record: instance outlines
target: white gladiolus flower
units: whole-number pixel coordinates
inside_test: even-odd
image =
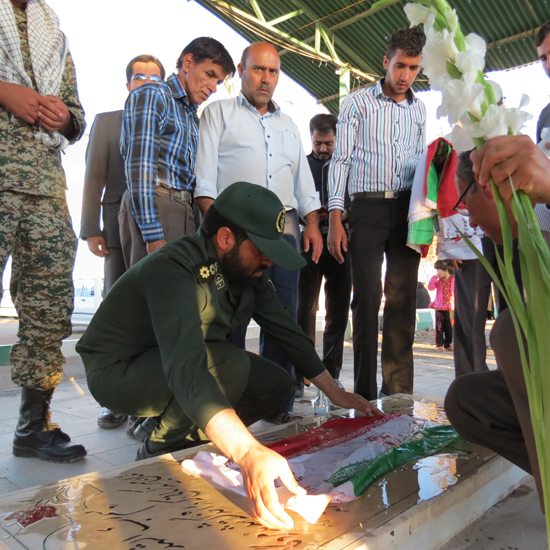
[[[485,41],[480,37],[472,32],[465,39],[466,47],[466,51],[459,52],[456,56],[455,65],[462,73],[472,73],[472,76],[476,76],[478,71],[483,71],[485,65],[486,45]]]
[[[444,76],[448,76],[447,65],[448,61],[454,62],[458,50],[454,42],[454,33],[450,33],[445,29],[441,32],[436,31],[432,27],[427,33],[427,39],[426,44],[423,49],[423,57],[422,61],[423,71],[429,79],[431,87],[438,90],[442,90],[441,80]]]
[[[508,126],[505,119],[505,113],[506,109],[502,106],[492,104],[488,108],[483,118],[479,123],[482,133],[481,137],[487,140],[495,137],[508,134]]]
[[[445,13],[445,18],[448,24],[450,29],[452,32],[456,31],[456,30],[458,26],[458,17],[456,13],[456,10],[450,10]]]
[[[463,115],[460,120],[463,130],[472,138],[482,138],[486,140],[502,135],[506,135],[508,132],[508,128],[505,122],[504,111],[505,111],[504,107],[492,104],[488,108],[483,118],[478,122],[472,122],[467,114]]]
[[[521,130],[527,121],[532,119],[534,117],[532,115],[518,108],[511,108],[509,109],[505,109],[504,118],[505,116],[505,124],[511,131],[515,136]]]
[[[491,80],[486,81],[490,84],[494,94],[496,103],[498,104],[501,100],[503,96],[502,89],[500,85],[496,82]]]
[[[521,109],[526,106],[529,105],[530,101],[530,99],[528,95],[524,94],[523,93],[520,100],[519,109]]]
[[[483,38],[478,35],[474,33],[471,33],[465,37],[465,41],[467,50],[483,58],[486,56],[487,47],[486,43]]]
[[[450,62],[454,62],[457,54],[458,53],[458,49],[455,43],[455,33],[453,32],[449,33],[448,29],[443,29],[440,34],[441,36],[441,40],[438,47],[442,47]]]
[[[452,141],[453,149],[458,153],[471,150],[475,148],[475,144],[472,139],[460,125],[454,125],[452,132]]]
[[[434,8],[424,6],[419,4],[411,3],[407,3],[404,7],[405,13],[410,22],[410,27],[416,26],[420,24],[427,24],[428,16],[432,13],[434,14],[434,18],[436,12]]]
[[[476,82],[468,72],[460,80],[456,79],[451,79],[443,91],[443,102],[437,111],[438,118],[447,115],[451,124],[455,124],[465,112],[469,112],[478,118],[482,118],[481,105],[484,99],[484,85]]]
[[[471,51],[464,52],[458,52],[455,59],[455,65],[461,73],[470,73],[474,76],[476,76],[478,72],[483,70],[485,63],[485,59],[477,54]]]

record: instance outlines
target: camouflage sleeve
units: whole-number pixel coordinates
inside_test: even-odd
[[[67,55],[64,72],[60,88],[59,96],[66,106],[71,114],[75,130],[73,134],[68,138],[71,144],[77,141],[82,137],[86,126],[84,110],[80,102],[78,94],[75,68],[70,51]]]

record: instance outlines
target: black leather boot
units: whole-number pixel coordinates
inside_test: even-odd
[[[46,461],[62,463],[72,462],[84,458],[87,453],[83,445],[71,444],[69,436],[60,430],[58,426],[50,422],[49,406],[54,390],[43,391],[34,389],[22,388],[20,411],[13,444],[13,454],[18,457],[35,457]]]

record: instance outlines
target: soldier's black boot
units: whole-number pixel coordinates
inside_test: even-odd
[[[76,461],[85,457],[87,453],[83,445],[72,444],[68,435],[61,431],[58,426],[50,422],[49,406],[53,393],[53,389],[45,391],[26,388],[22,388],[20,411],[13,444],[13,454],[18,457],[35,457],[46,461],[64,463]]]

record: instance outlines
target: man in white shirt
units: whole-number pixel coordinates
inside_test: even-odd
[[[322,239],[318,226],[317,214],[320,204],[306,156],[302,148],[298,129],[291,119],[271,100],[280,74],[280,60],[276,49],[268,43],[254,43],[245,49],[238,70],[243,83],[238,97],[212,103],[203,111],[199,132],[199,145],[195,168],[197,183],[194,195],[202,212],[206,212],[219,193],[236,181],[246,181],[266,187],[277,194],[287,211],[283,238],[299,249],[299,216],[308,223],[304,235],[304,247],[307,252],[312,246],[314,261],[318,261],[322,248]],[[273,265],[269,271],[279,299],[296,320],[299,271],[292,272]],[[294,369],[271,340],[263,333],[260,340],[260,354],[287,369],[294,381]],[[294,399],[294,392],[275,419],[278,423],[289,421]],[[239,344],[244,345],[244,334]]]

